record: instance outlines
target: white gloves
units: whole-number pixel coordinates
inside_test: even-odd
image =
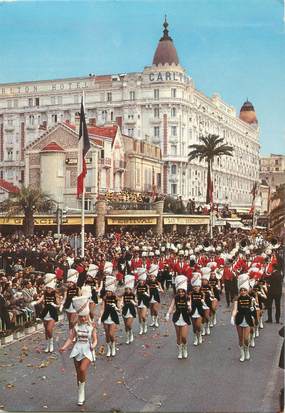
[[[62,312],[63,310],[63,305],[62,303],[59,307],[59,311]]]
[[[233,326],[235,326],[235,319],[232,315],[231,320],[232,321],[230,321]]]
[[[165,320],[168,321],[169,321],[170,316],[168,312],[165,316]]]
[[[97,322],[98,325],[100,326],[102,323],[101,318],[99,318]]]

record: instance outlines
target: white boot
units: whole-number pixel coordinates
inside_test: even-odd
[[[202,336],[201,332],[199,333],[198,334],[198,344],[202,344],[203,342]]]
[[[129,342],[132,343],[134,341],[134,337],[133,332],[131,329],[129,332]]]
[[[111,355],[111,349],[110,344],[107,344],[107,348],[106,357],[110,357]]]
[[[210,320],[209,324],[208,322],[209,327],[213,327],[214,326],[213,321],[213,316],[211,316]]]
[[[50,343],[49,339],[47,339],[47,343],[46,347],[44,351],[45,353],[49,353],[50,349]]]
[[[184,359],[188,358],[188,353],[187,344],[182,344],[182,354],[183,358],[186,358]]]
[[[198,344],[198,337],[196,333],[194,336],[194,343],[193,341],[194,346],[197,346]]]
[[[255,337],[259,337],[259,328],[257,325],[255,328]]]
[[[259,328],[262,329],[264,328],[263,321],[263,319],[261,315],[259,322]]]
[[[178,359],[182,359],[183,358],[182,353],[182,345],[178,345]]]
[[[240,361],[243,362],[244,362],[245,358],[245,355],[244,346],[241,346],[240,349]]]
[[[155,319],[155,327],[158,328],[159,326],[158,320],[158,316],[156,316]]]
[[[85,382],[79,382],[78,385],[78,403],[76,404],[80,405],[83,405],[85,400]]]
[[[130,342],[130,333],[128,330],[126,333],[126,344],[129,344]]]
[[[254,334],[252,334],[250,340],[250,345],[253,349],[255,347],[255,343]]]
[[[204,336],[205,336],[206,332],[205,331],[204,323],[202,326],[201,335]]]
[[[244,346],[245,352],[245,360],[250,360],[250,357],[249,346]]]
[[[52,352],[54,351],[53,338],[50,338],[49,341],[49,352],[53,353]]]
[[[213,318],[213,325],[215,326],[217,322],[216,312],[215,311]]]
[[[142,324],[141,322],[140,327],[139,335],[142,335],[144,333],[143,322]]]
[[[143,323],[143,333],[146,334],[147,332],[147,322]]]
[[[113,342],[111,344],[111,356],[115,356],[116,354],[116,344],[117,343]]]
[[[211,334],[209,323],[207,323],[206,326],[206,334],[209,335]]]
[[[152,316],[152,321],[150,325],[150,327],[154,327],[155,325],[155,316]]]

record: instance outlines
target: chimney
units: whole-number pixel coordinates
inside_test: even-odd
[[[120,116],[121,117],[116,117],[116,121],[117,125],[121,128],[119,129],[122,129],[122,117]]]

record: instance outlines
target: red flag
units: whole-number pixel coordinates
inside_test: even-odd
[[[87,168],[86,164],[85,157],[87,153],[90,148],[90,144],[87,127],[85,117],[84,111],[83,100],[81,102],[80,120],[79,137],[79,143],[82,147],[82,150],[80,154],[82,157],[82,169],[78,177],[77,178],[77,195],[78,199],[79,197],[83,192],[84,188],[84,178],[86,177],[87,173]]]

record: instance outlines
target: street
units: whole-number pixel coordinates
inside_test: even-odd
[[[66,321],[58,323],[55,334],[55,353],[48,355],[43,352],[44,344],[43,332],[36,333],[25,339],[0,349],[0,402],[2,411],[106,411],[209,412],[278,412],[278,393],[282,385],[282,372],[278,365],[282,340],[278,334],[281,325],[264,323],[264,328],[256,342],[256,348],[251,350],[251,361],[242,363],[239,360],[239,350],[236,331],[230,324],[230,311],[225,307],[223,295],[219,310],[217,326],[211,330],[211,335],[204,337],[204,343],[197,347],[193,346],[192,326],[189,335],[189,359],[178,361],[173,323],[161,320],[159,329],[149,328],[147,335],[138,336],[138,326],[135,327],[135,342],[126,346],[121,320],[118,336],[117,357],[108,359],[101,355],[97,356],[96,368],[90,366],[86,392],[86,404],[82,407],[76,406],[77,390],[73,362],[69,358],[69,351],[61,356],[56,349],[63,344],[67,334]],[[165,314],[170,300],[170,292],[162,297],[162,313]],[[98,333],[98,350],[104,343],[103,326],[100,326]]]

